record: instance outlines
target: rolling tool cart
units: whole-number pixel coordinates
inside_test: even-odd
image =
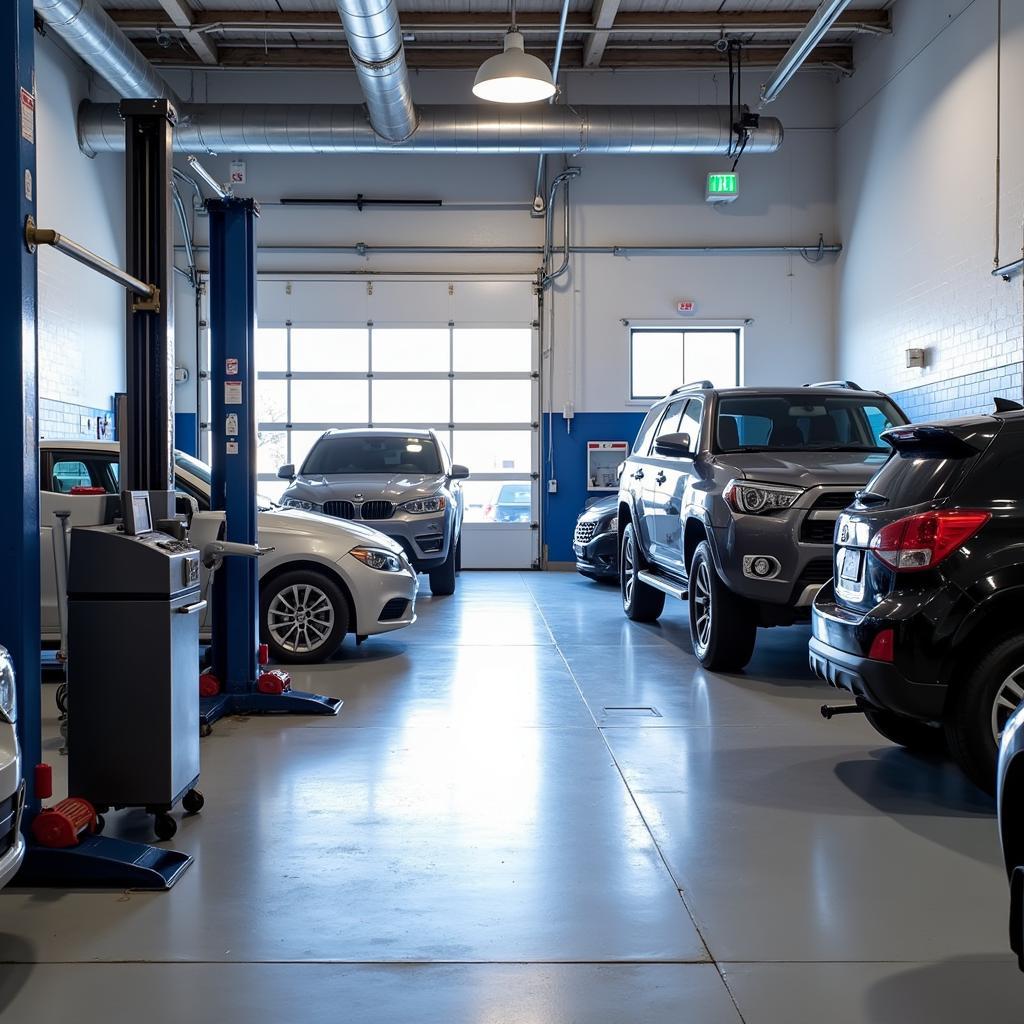
[[[195,788],[199,777],[198,633],[201,612],[199,552],[180,536],[153,529],[147,492],[133,492],[123,495],[123,525],[73,528],[68,587],[68,658],[69,688],[75,695],[75,709],[69,723],[69,792],[88,801],[101,813],[109,808],[141,807],[154,816],[154,829],[159,839],[170,839],[178,827],[169,811],[180,801],[187,814],[202,809],[203,795]],[[166,530],[174,530],[178,523],[160,523]]]

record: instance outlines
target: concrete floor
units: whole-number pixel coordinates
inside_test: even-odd
[[[784,1024],[1006,1021],[1024,1018],[1024,979],[1006,950],[1006,893],[991,802],[967,784],[950,764],[916,759],[880,739],[856,716],[823,722],[816,709],[830,695],[808,676],[803,629],[763,631],[755,660],[744,675],[704,674],[690,654],[684,607],[670,601],[660,626],[636,626],[623,619],[616,590],[569,574],[464,573],[456,598],[422,597],[416,626],[343,651],[332,664],[293,673],[296,686],[344,697],[339,719],[239,719],[222,722],[202,744],[205,812],[183,822],[173,844],[195,855],[195,863],[170,893],[0,892],[0,1020],[146,1020],[154,1022],[378,1022]],[[112,816],[109,829],[126,837],[150,839],[149,818],[128,812]]]

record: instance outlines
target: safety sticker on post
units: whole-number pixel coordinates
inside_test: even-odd
[[[238,426],[239,422],[238,414],[233,413],[226,415],[225,430],[225,434],[229,436],[237,436],[239,432]]]
[[[242,394],[242,382],[225,381],[224,386],[224,399],[225,405],[241,405],[243,401]]]
[[[239,369],[239,362],[237,358],[227,358],[225,362],[225,374],[231,376],[238,375]]]
[[[239,445],[237,441],[228,441],[226,444],[226,455],[237,455],[239,452]]]
[[[35,124],[35,96],[22,86],[20,90],[21,106],[21,135],[28,142],[34,144]]]

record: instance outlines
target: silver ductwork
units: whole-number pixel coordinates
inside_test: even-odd
[[[180,107],[180,102],[170,87],[103,9],[98,0],[34,0],[34,10],[68,45],[76,54],[106,80],[120,97],[138,99],[166,99]]]
[[[343,23],[347,43],[366,102],[370,125],[376,134],[387,143],[401,143],[408,139],[417,128],[417,113],[413,104],[399,18],[395,0],[337,0],[339,14]]]
[[[728,106],[607,106],[573,107],[543,104],[527,108],[504,108],[497,105],[435,106],[419,108],[419,125],[411,138],[400,144],[384,142],[367,123],[362,107],[349,105],[207,104],[187,107],[175,133],[175,147],[179,152],[228,154],[263,153],[371,153],[394,152],[447,154],[466,153],[491,154],[635,154],[727,155],[733,136]],[[124,151],[124,127],[115,105],[84,102],[78,112],[79,145],[88,153]],[[745,148],[747,154],[776,152],[783,142],[783,127],[777,118],[763,116]]]

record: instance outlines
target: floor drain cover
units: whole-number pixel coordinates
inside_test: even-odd
[[[606,717],[618,716],[629,717],[662,717],[660,713],[656,708],[649,706],[638,706],[634,707],[616,706],[611,707],[604,707],[603,712]]]

